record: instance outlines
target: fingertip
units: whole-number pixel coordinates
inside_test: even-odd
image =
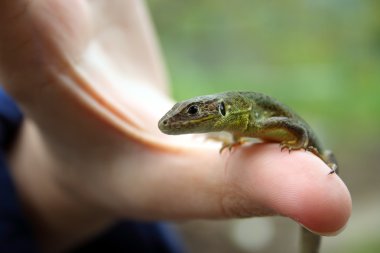
[[[299,205],[294,209],[295,217],[299,218],[299,223],[300,223],[311,231],[324,235],[331,235],[336,234],[343,230],[351,214],[352,208],[352,201],[348,189],[338,175],[334,174],[331,174],[324,177],[320,177],[312,182],[313,187],[300,192],[298,196]]]

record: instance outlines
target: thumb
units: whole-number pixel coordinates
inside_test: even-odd
[[[232,182],[239,182],[239,187],[246,197],[245,205],[249,207],[249,203],[258,202],[265,209],[272,210],[272,212],[289,217],[316,233],[325,234],[335,233],[345,225],[351,213],[352,204],[349,192],[342,180],[336,174],[328,175],[330,169],[318,158],[308,152],[301,151],[285,152],[281,152],[277,144],[260,144],[244,148],[237,149],[231,157],[228,164],[228,174]],[[252,215],[258,215],[253,209]]]

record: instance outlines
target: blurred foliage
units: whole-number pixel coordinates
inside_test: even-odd
[[[342,129],[339,134],[360,137],[364,132],[373,133],[380,127],[379,111],[380,107],[380,2],[376,0],[330,0],[314,1],[310,0],[252,1],[239,0],[235,1],[199,0],[185,1],[163,0],[148,0],[164,53],[173,87],[173,94],[176,99],[183,99],[198,95],[229,90],[247,90],[263,92],[273,96],[295,108],[308,120],[321,120],[329,125],[333,124]]]

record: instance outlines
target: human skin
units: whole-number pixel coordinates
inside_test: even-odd
[[[351,213],[351,198],[348,190],[338,175],[326,175],[331,171],[319,158],[305,151],[281,152],[278,144],[247,145],[219,155],[220,145],[202,140],[193,136],[166,136],[157,129],[157,121],[171,106],[164,69],[151,25],[143,3],[138,0],[91,1],[45,0],[0,1],[0,81],[21,107],[25,116],[18,138],[9,155],[9,165],[25,212],[33,227],[40,247],[46,252],[59,252],[74,246],[107,228],[121,218],[141,220],[185,220],[198,218],[217,219],[271,215],[281,215],[289,217],[320,234],[333,234],[343,228]]]

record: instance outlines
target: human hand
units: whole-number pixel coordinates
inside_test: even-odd
[[[157,130],[158,119],[169,109],[171,102],[166,95],[166,80],[151,28],[143,6],[140,1],[78,1],[56,0],[36,1],[14,0],[0,2],[0,77],[7,90],[17,99],[28,119],[20,142],[15,151],[13,162],[21,191],[31,200],[28,205],[43,213],[48,227],[53,226],[55,232],[67,234],[73,231],[81,232],[78,237],[69,236],[65,245],[71,244],[89,233],[83,230],[88,224],[78,222],[71,227],[57,222],[46,209],[53,203],[60,208],[53,214],[57,217],[68,215],[79,217],[85,215],[103,222],[90,233],[120,217],[154,220],[162,219],[223,218],[280,214],[292,218],[315,232],[327,234],[336,232],[345,225],[351,213],[351,200],[347,188],[337,175],[326,176],[330,170],[323,162],[313,155],[303,151],[281,152],[277,144],[262,144],[239,148],[230,153],[225,152],[220,156],[218,152],[219,146],[212,143],[205,143],[191,136],[168,137]],[[33,175],[23,176],[31,160],[37,164]],[[44,199],[43,203],[35,203],[36,197]],[[70,223],[72,219],[67,218],[63,221]],[[46,185],[52,188],[46,192]],[[87,218],[88,223],[95,220]]]

